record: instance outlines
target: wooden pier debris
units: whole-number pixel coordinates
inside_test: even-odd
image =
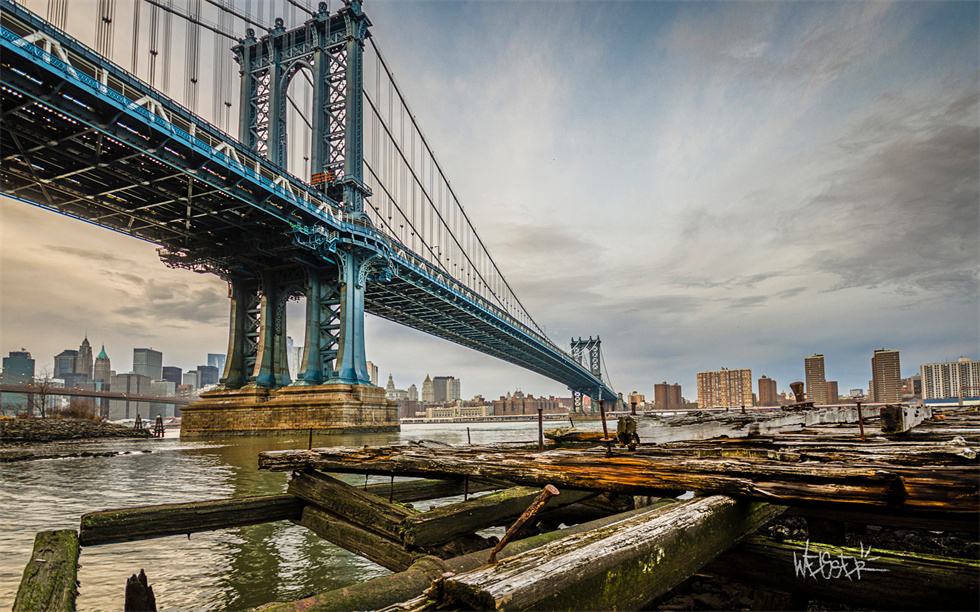
[[[38,611],[63,612],[74,612],[77,593],[77,577],[80,548],[77,532],[73,530],[59,530],[37,532],[31,557],[26,566],[12,608],[13,612],[33,612]]]
[[[886,405],[881,410],[881,430],[883,434],[899,434],[907,432],[921,423],[925,420],[932,417],[932,409],[928,406]]]
[[[297,523],[309,529],[325,540],[372,561],[385,568],[397,572],[404,571],[426,554],[411,552],[405,549],[398,540],[384,536],[365,528],[357,526],[313,505],[309,505],[304,509],[302,517]]]
[[[788,412],[784,411],[765,411],[709,413],[701,412],[690,414],[641,416],[636,418],[636,430],[642,444],[653,444],[722,438],[743,438],[819,425],[851,423],[858,423],[858,411],[856,407],[841,407]],[[864,419],[878,415],[878,408],[873,406],[863,408]]]
[[[375,610],[413,598],[430,586],[432,582],[447,572],[462,573],[485,565],[488,551],[480,551],[445,560],[430,556],[421,557],[406,571],[379,577],[366,582],[322,593],[293,602],[271,603],[257,609],[252,612],[295,612],[315,610],[321,612],[359,610]],[[676,501],[664,499],[650,506],[580,524],[558,531],[554,531],[514,541],[506,545],[498,554],[502,560],[570,535],[587,532],[633,517],[650,513]]]
[[[383,447],[317,449],[313,451],[272,451],[260,453],[259,468],[281,471],[313,468],[329,472],[387,474],[443,478],[462,477],[510,481],[521,485],[542,487],[550,483],[560,488],[615,492],[633,495],[657,495],[658,491],[690,490],[790,505],[819,505],[891,513],[939,512],[955,514],[980,512],[980,467],[973,461],[950,465],[906,466],[877,461],[834,463],[784,460],[754,457],[697,457],[656,449],[639,449],[634,452],[622,451],[610,458],[597,449],[577,451],[556,449],[540,453],[484,447],[420,448],[396,445]]]
[[[677,585],[754,530],[781,512],[782,508],[765,504],[738,502],[722,495],[683,502],[588,532],[569,536],[496,564],[447,578],[443,586],[444,594],[461,608],[479,610],[598,610],[639,609]]]
[[[853,606],[867,606],[872,609],[903,610],[976,610],[980,594],[980,561],[973,559],[958,559],[877,549],[851,548],[812,542],[779,542],[760,536],[752,536],[703,569],[703,573],[716,574],[747,583],[765,585],[810,598],[845,602]]]
[[[130,541],[250,525],[280,520],[298,520],[302,514],[304,502],[292,495],[270,495],[264,496],[244,497],[178,504],[167,504],[133,508],[104,510],[83,515],[80,522],[80,543],[85,546]]]

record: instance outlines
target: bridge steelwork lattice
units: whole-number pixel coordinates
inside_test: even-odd
[[[2,189],[5,195],[157,244],[166,265],[216,274],[228,281],[232,300],[229,353],[222,382],[229,389],[246,385],[268,388],[329,382],[368,384],[364,355],[363,318],[365,311],[502,359],[564,383],[577,394],[616,400],[601,376],[553,343],[523,308],[467,217],[369,32],[370,22],[356,0],[331,13],[323,2],[297,26],[287,30],[282,19],[267,27],[258,17],[234,13],[235,18],[266,30],[262,37],[249,29],[234,48],[242,83],[237,104],[215,102],[220,124],[234,125],[229,109],[239,114],[237,139],[55,26],[10,0],[0,0]],[[289,380],[285,351],[285,301],[302,295],[308,300],[304,361],[296,381]],[[290,112],[308,126],[309,164],[296,176],[286,131]],[[227,32],[202,20],[169,4],[146,0],[160,23],[159,8],[227,38]],[[151,82],[162,70],[154,31],[146,43],[134,34],[132,66],[136,69],[139,44],[149,44]],[[297,82],[312,90],[312,109],[296,104],[289,85]],[[108,52],[102,19],[95,43]],[[194,83],[208,78],[193,67]]]

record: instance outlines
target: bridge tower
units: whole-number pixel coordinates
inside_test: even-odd
[[[570,343],[571,355],[573,359],[588,368],[593,375],[601,380],[601,339],[597,336],[594,340],[591,336],[586,340],[572,338]],[[584,411],[583,397],[589,396],[591,400],[591,411],[595,413],[602,390],[595,388],[572,388],[573,411],[580,413]]]
[[[360,0],[350,0],[333,16],[322,1],[317,12],[305,25],[286,31],[280,18],[266,35],[257,39],[252,28],[234,51],[241,70],[240,142],[282,168],[287,162],[286,108],[288,87],[304,70],[313,84],[312,147],[312,183],[327,196],[340,203],[344,220],[355,226],[371,225],[362,211],[369,189],[363,184],[363,136],[362,115],[363,47],[371,23],[361,9]],[[231,389],[246,385],[275,389],[289,384],[305,386],[327,383],[370,384],[364,350],[364,284],[386,260],[384,246],[340,234],[329,246],[326,258],[336,265],[336,274],[316,262],[292,270],[251,268],[243,275],[229,274],[232,298],[229,351],[223,385]],[[296,382],[289,381],[286,364],[285,301],[300,294],[307,298],[304,356]]]
[[[363,48],[371,25],[358,0],[345,0],[339,11],[330,15],[326,1],[319,3],[318,11],[301,26],[287,31],[281,17],[267,34],[257,39],[252,28],[233,49],[241,74],[239,142],[282,169],[287,166],[287,92],[293,79],[305,72],[313,88],[311,185],[331,201],[337,202],[342,221],[340,230],[325,231],[314,239],[296,229],[294,235],[280,237],[283,249],[302,248],[294,263],[284,265],[281,258],[272,258],[273,265],[263,265],[259,257],[244,257],[223,272],[230,285],[231,307],[228,355],[221,390],[202,395],[202,402],[187,409],[182,434],[198,436],[226,430],[283,431],[314,429],[398,429],[397,407],[386,399],[384,389],[371,385],[364,348],[365,287],[369,281],[390,279],[390,243],[376,231],[362,209],[371,192],[363,182]],[[300,296],[307,298],[303,358],[295,381],[290,380],[287,365],[285,306],[288,299]],[[228,417],[239,408],[247,409],[250,416]]]

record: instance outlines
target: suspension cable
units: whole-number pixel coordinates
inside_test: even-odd
[[[219,4],[217,0],[204,0],[222,11],[230,14],[250,24],[260,28],[268,32],[272,28],[252,20],[249,16],[241,14],[229,6],[223,4]]]
[[[221,30],[217,27],[209,24],[199,18],[195,18],[169,6],[167,6],[157,0],[142,0],[167,12],[177,16],[198,26],[203,27],[219,35],[238,42],[242,42],[240,38]]]

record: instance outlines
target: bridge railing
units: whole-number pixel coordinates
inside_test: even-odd
[[[61,71],[139,114],[150,123],[161,125],[168,131],[214,154],[223,156],[229,165],[237,167],[284,200],[324,220],[336,224],[340,222],[338,204],[302,181],[242,145],[234,138],[109,60],[99,55],[70,35],[47,22],[28,10],[8,0],[0,0],[3,17],[2,37],[33,54],[42,61],[56,67]],[[40,32],[59,42],[70,60],[66,62],[33,43],[25,43],[22,39],[35,32]],[[135,93],[138,98],[129,97]]]

